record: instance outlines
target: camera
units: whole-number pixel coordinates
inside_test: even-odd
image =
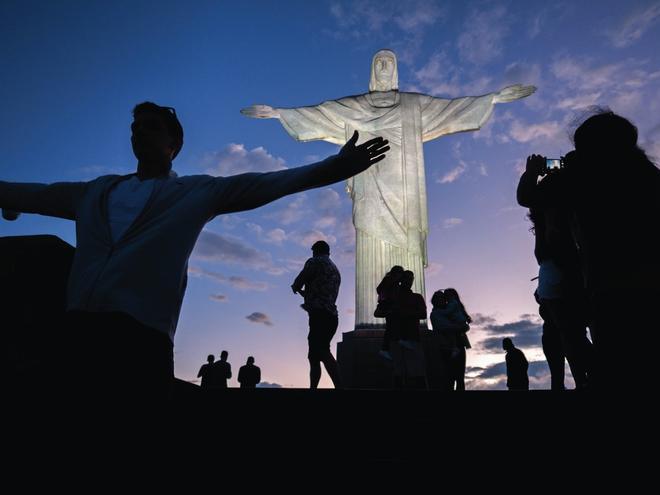
[[[556,171],[562,169],[564,166],[564,158],[562,157],[560,158],[546,158],[546,166],[545,170],[547,174],[548,173]]]

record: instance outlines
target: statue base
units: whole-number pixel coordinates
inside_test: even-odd
[[[354,331],[342,333],[342,341],[337,343],[337,360],[344,387],[350,389],[393,389],[393,363],[378,354],[382,347],[384,332],[384,325],[380,327],[363,325],[365,328],[356,327]],[[420,327],[420,334],[424,357],[424,365],[428,387],[432,389],[443,389],[446,378],[445,374],[437,357],[439,355],[438,344],[432,331],[431,332],[424,322]]]

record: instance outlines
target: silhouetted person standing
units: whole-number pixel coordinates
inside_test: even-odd
[[[546,177],[535,187],[518,187],[518,203],[528,208],[567,207],[571,212],[573,238],[579,249],[580,263],[589,302],[589,327],[593,341],[596,365],[593,374],[593,384],[600,389],[657,388],[655,377],[660,328],[654,316],[660,296],[660,238],[657,234],[660,215],[660,171],[637,144],[638,136],[636,127],[626,119],[609,111],[603,111],[586,119],[575,131],[572,139],[576,148],[565,156],[563,169]],[[545,157],[532,154],[528,159],[525,174],[526,180],[535,185],[545,169]]]
[[[240,388],[255,388],[257,384],[261,382],[261,371],[259,367],[254,364],[255,360],[251,355],[247,360],[246,364],[239,369],[238,380],[240,384]]]
[[[197,377],[200,378],[201,376],[201,387],[206,388],[209,386],[209,381],[208,377],[211,371],[215,359],[213,355],[208,355],[207,360],[207,364],[202,365],[198,373]]]
[[[583,284],[578,252],[571,233],[571,212],[564,207],[558,208],[536,208],[530,209],[529,217],[532,223],[535,237],[535,246],[534,253],[539,265],[538,285],[534,295],[539,305],[539,313],[544,322],[542,338],[543,350],[551,372],[551,386],[553,390],[564,390],[564,359],[568,361],[577,388],[582,389],[588,386],[588,379],[592,362],[592,346],[587,337],[587,300]],[[537,187],[535,183],[522,176],[520,187]]]
[[[502,346],[506,353],[507,384],[508,390],[529,390],[528,367],[528,362],[523,352],[514,346],[513,341],[509,338],[503,338]]]
[[[423,296],[412,291],[414,279],[414,272],[407,270],[401,276],[399,290],[391,311],[391,343],[393,362],[393,381],[396,388],[422,389],[427,387],[424,356],[420,341],[419,321],[426,318],[426,306]]]
[[[128,175],[106,175],[88,182],[57,183],[48,185],[0,182],[0,206],[6,219],[16,218],[12,212],[37,213],[76,221],[77,244],[67,290],[68,326],[58,337],[60,348],[51,354],[59,359],[52,365],[63,385],[71,384],[70,392],[88,391],[105,401],[130,397],[141,401],[168,398],[173,380],[173,340],[187,283],[188,258],[205,224],[221,214],[253,209],[290,194],[338,182],[361,172],[385,157],[387,141],[377,138],[357,146],[357,131],[337,155],[316,164],[269,173],[248,173],[225,177],[202,175],[179,177],[171,172],[172,162],[183,146],[183,129],[173,109],[146,102],[134,107],[131,140],[134,153],[138,160],[136,172]],[[79,369],[85,369],[91,383],[81,385]],[[70,383],[74,375],[79,383]]]
[[[404,272],[403,266],[394,265],[381,281],[376,289],[378,296],[378,303],[373,316],[380,318],[385,318],[386,322],[381,349],[379,352],[380,356],[388,360],[392,360],[390,349],[391,332],[390,328],[390,316],[392,308],[396,300],[400,284],[400,279]]]
[[[227,380],[232,377],[231,366],[227,360],[228,358],[228,351],[223,350],[220,356],[220,360],[213,363],[211,367],[208,379],[209,383],[207,388],[227,388]]]
[[[330,246],[324,241],[320,240],[314,243],[312,247],[313,257],[307,260],[303,269],[296,278],[291,287],[294,294],[299,293],[305,298],[302,306],[309,315],[309,330],[308,341],[309,347],[308,358],[310,365],[310,389],[316,389],[320,380],[322,362],[336,389],[342,387],[338,366],[335,359],[330,350],[330,343],[336,332],[338,325],[338,316],[336,302],[341,281],[340,273],[330,258]]]

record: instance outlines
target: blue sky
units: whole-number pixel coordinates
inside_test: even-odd
[[[534,152],[556,157],[572,149],[567,136],[573,120],[590,104],[607,105],[639,126],[641,142],[650,154],[660,158],[660,1],[597,2],[498,1],[359,1],[277,2],[57,2],[5,1],[0,4],[0,128],[3,150],[0,168],[1,180],[46,182],[89,179],[108,173],[129,173],[136,168],[129,141],[132,106],[147,99],[176,108],[185,130],[185,146],[173,166],[180,175],[202,173],[221,175],[298,166],[336,152],[337,147],[323,142],[296,143],[276,120],[260,121],[244,118],[238,110],[256,102],[287,108],[367,92],[371,57],[380,48],[391,48],[398,54],[400,89],[447,97],[484,94],[513,83],[536,84],[538,92],[525,100],[496,107],[493,117],[481,131],[444,137],[425,145],[430,227],[427,300],[436,288],[456,287],[479,324],[473,327],[468,388],[501,388],[503,353],[492,346],[493,340],[511,334],[532,361],[542,360],[539,322],[533,295],[536,266],[524,210],[515,205],[515,189],[525,156]],[[192,257],[189,285],[175,342],[176,376],[192,381],[207,354],[227,349],[235,370],[253,354],[266,382],[282,386],[307,386],[306,317],[288,287],[309,254],[310,243],[322,237],[330,242],[344,281],[339,296],[340,328],[333,344],[354,325],[354,233],[350,219],[350,201],[340,184],[282,199],[259,210],[221,217],[208,224]],[[73,223],[26,214],[15,223],[0,222],[0,235],[52,233],[75,245]],[[548,386],[547,367],[533,365],[532,388]]]

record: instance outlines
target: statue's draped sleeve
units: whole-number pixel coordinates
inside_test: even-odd
[[[421,107],[422,131],[422,142],[430,141],[444,135],[460,132],[478,130],[489,118],[493,110],[494,104],[493,100],[495,93],[474,97],[464,97],[453,99],[443,99],[425,95],[418,95]]]
[[[334,101],[330,101],[314,106],[310,106],[295,108],[277,108],[280,115],[279,119],[286,130],[295,140],[302,141],[322,140],[340,145],[345,144],[346,138],[345,121],[339,118],[330,108],[338,103]]]

